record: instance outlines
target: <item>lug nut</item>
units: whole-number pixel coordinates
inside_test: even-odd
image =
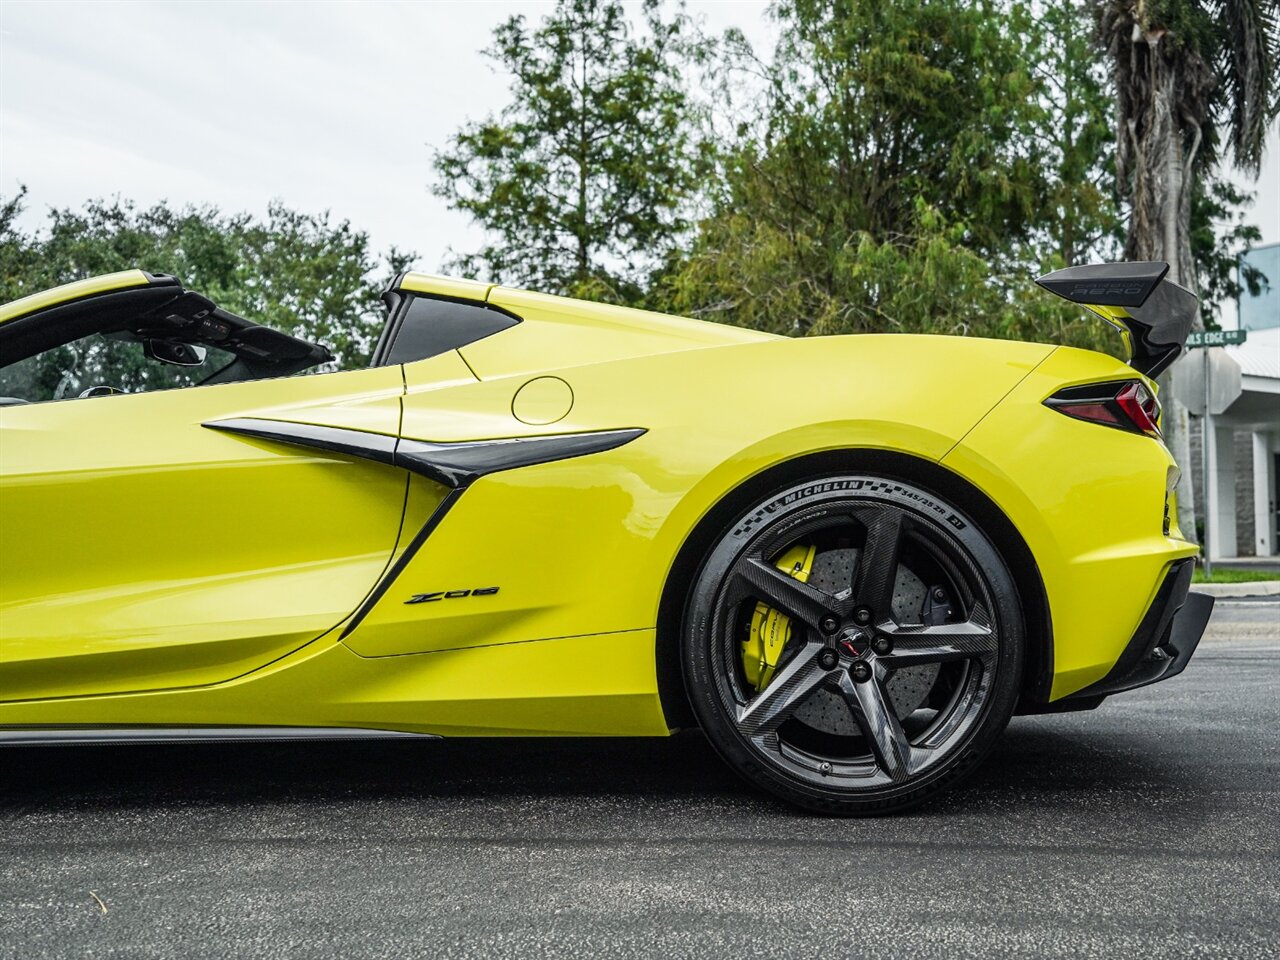
[[[837,620],[830,616],[826,616],[820,622],[820,626],[823,632],[829,634],[835,633],[839,626]]]
[[[872,671],[870,666],[866,661],[858,660],[853,663],[850,668],[850,674],[855,681],[860,682],[864,682],[870,679],[872,675]]]
[[[884,636],[880,636],[873,642],[872,647],[875,652],[880,655],[886,655],[892,652],[893,644],[891,638]]]
[[[830,648],[824,648],[818,655],[818,662],[819,666],[826,670],[832,670],[838,665],[839,659],[837,652]]]
[[[860,607],[855,611],[854,618],[856,623],[864,626],[870,623],[872,618],[872,611],[867,607]]]

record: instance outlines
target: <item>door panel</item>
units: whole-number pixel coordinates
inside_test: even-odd
[[[45,698],[205,684],[225,680],[254,669],[330,631],[355,609],[383,572],[395,546],[406,497],[406,472],[387,465],[208,429],[205,421],[248,416],[365,430],[394,436],[398,432],[403,381],[399,367],[0,408],[0,700]]]
[[[656,488],[646,471],[653,458],[642,438],[603,452],[497,472],[472,483],[343,642],[364,657],[396,656],[586,634],[610,634],[652,627],[653,595],[618,585],[642,582],[655,518],[664,515],[678,491]],[[529,377],[442,384],[433,372],[434,359],[404,365],[406,385],[402,431],[405,440],[454,442],[597,432],[644,425],[617,411],[600,412],[592,400],[575,404],[552,424],[518,420],[512,405]],[[406,516],[406,535],[423,527],[430,514],[411,509]],[[558,372],[571,390],[581,371]],[[599,389],[585,392],[585,397],[599,397]]]

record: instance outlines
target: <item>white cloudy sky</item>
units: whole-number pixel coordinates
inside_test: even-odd
[[[468,119],[477,119],[503,105],[506,83],[480,55],[495,25],[515,11],[536,18],[552,5],[534,0],[440,0],[432,2],[195,2],[72,2],[0,0],[0,195],[9,195],[22,183],[29,188],[28,224],[35,227],[47,206],[77,206],[87,198],[120,195],[140,201],[210,202],[230,210],[262,211],[273,197],[306,211],[328,210],[369,232],[380,250],[392,244],[418,252],[420,268],[437,270],[449,244],[465,250],[480,236],[464,216],[449,211],[428,192],[431,150]],[[759,48],[772,45],[764,0],[691,0],[688,8],[712,30],[740,27]],[[1274,134],[1255,209],[1267,242],[1280,242],[1280,140]]]
[[[328,210],[369,232],[380,250],[392,244],[420,253],[420,267],[437,270],[449,244],[465,249],[480,237],[465,216],[450,211],[429,193],[431,152],[464,122],[497,110],[504,103],[507,83],[480,54],[498,23],[517,11],[535,20],[554,5],[533,0],[336,3],[302,2],[28,2],[0,0],[0,195],[10,195],[20,182],[29,188],[28,222],[35,226],[47,206],[76,206],[88,198],[118,194],[141,201],[210,202],[229,209],[261,211],[273,197],[306,211]],[[690,9],[716,31],[738,25],[756,41],[770,43],[764,1],[691,2]]]

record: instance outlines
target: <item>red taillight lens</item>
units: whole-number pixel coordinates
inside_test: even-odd
[[[1122,426],[1119,420],[1105,403],[1074,403],[1055,407],[1061,412],[1078,419],[1086,420],[1116,426]]]
[[[1160,434],[1159,426],[1160,408],[1158,402],[1146,385],[1139,381],[1128,381],[1091,384],[1063,389],[1044,401],[1046,405],[1070,417],[1159,438]]]
[[[1133,382],[1118,393],[1115,398],[1116,402],[1136,427],[1148,435],[1160,437],[1159,423],[1159,407],[1155,398],[1141,382]]]

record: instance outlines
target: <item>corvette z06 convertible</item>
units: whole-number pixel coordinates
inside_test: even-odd
[[[1197,645],[1212,601],[1188,591],[1196,549],[1176,528],[1176,465],[1162,442],[1154,376],[1178,356],[1198,305],[1156,262],[1070,267],[1039,282],[1121,329],[1131,362],[1065,346],[932,336],[868,335],[796,339],[461,280],[405,273],[386,294],[386,323],[368,368],[336,370],[328,348],[230,314],[172,277],[137,270],[79,281],[0,307],[0,743],[23,744],[394,737],[553,735],[661,736],[696,724],[728,764],[760,787],[811,810],[853,815],[902,809],[947,787],[978,765],[1013,714],[1095,708],[1105,697],[1180,673]]]

